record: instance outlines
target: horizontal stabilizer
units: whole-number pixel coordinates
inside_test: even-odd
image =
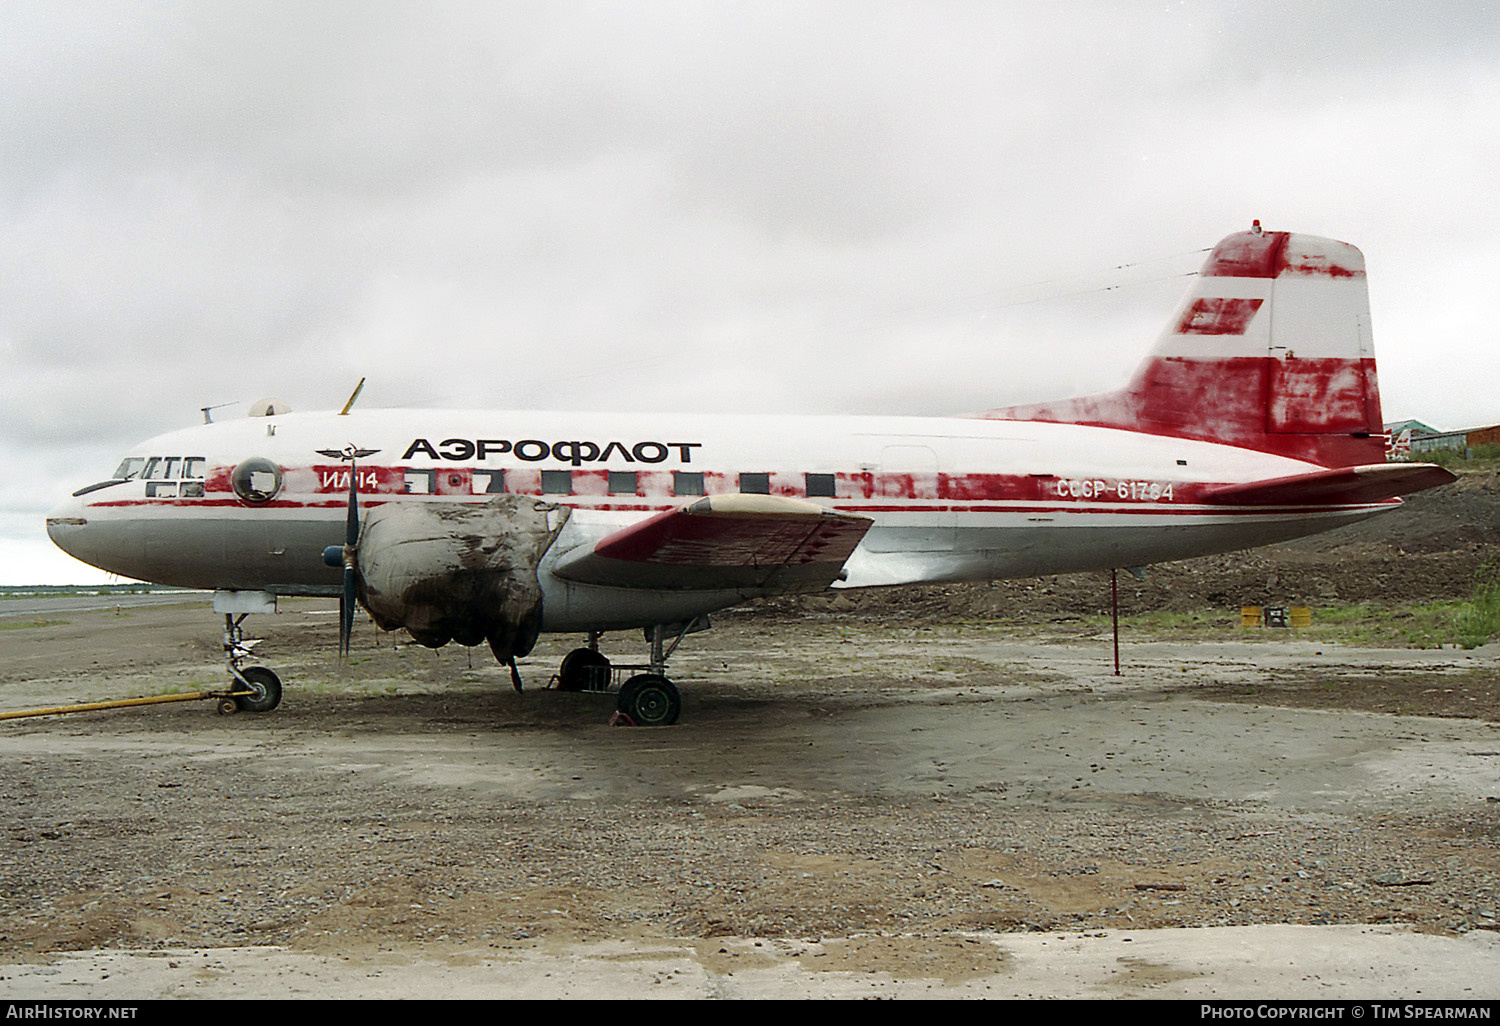
[[[832,511],[808,502],[772,495],[728,494],[708,497],[655,516],[564,554],[551,570],[557,577],[578,583],[659,590],[752,590],[768,594],[821,590],[833,582],[873,521],[866,517]]]
[[[1455,480],[1455,476],[1438,465],[1391,463],[1347,467],[1241,484],[1225,485],[1208,490],[1204,498],[1210,503],[1258,506],[1344,505],[1377,502],[1445,484]]]

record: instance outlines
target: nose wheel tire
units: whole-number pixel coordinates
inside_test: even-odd
[[[681,713],[681,699],[677,687],[662,675],[648,673],[631,677],[620,689],[617,704],[618,710],[640,726],[662,726],[674,724]]]
[[[234,701],[240,710],[251,712],[269,712],[279,705],[282,695],[281,682],[275,673],[266,667],[256,666],[241,671],[242,680],[233,680],[233,690],[242,690],[247,686],[253,693],[249,695],[239,695],[234,697]]]

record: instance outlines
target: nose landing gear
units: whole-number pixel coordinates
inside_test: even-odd
[[[241,671],[236,675],[234,700],[238,710],[252,712],[269,712],[279,705],[282,694],[281,682],[274,672],[263,666],[252,666]],[[244,689],[249,689],[249,694],[241,694]]]
[[[257,641],[244,639],[243,620],[252,612],[275,612],[275,596],[267,593],[219,591],[214,594],[214,611],[225,613],[225,625],[222,642],[226,666],[232,679],[232,700],[236,709],[251,712],[269,712],[279,705],[282,695],[280,678],[269,668],[262,666],[242,667]]]

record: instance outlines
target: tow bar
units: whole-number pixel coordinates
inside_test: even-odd
[[[256,692],[246,689],[237,689],[230,691],[203,691],[181,694],[156,696],[7,712],[0,712],[0,720],[15,719],[47,715],[54,715],[156,704],[207,699],[218,699],[217,712],[222,715],[231,714],[239,709],[236,698],[256,696]]]

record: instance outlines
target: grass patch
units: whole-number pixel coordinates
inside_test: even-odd
[[[1454,625],[1459,637],[1459,643],[1466,649],[1478,647],[1500,633],[1500,565],[1485,563],[1477,570],[1475,589],[1469,600],[1455,613]]]
[[[1419,463],[1434,463],[1456,473],[1463,473],[1500,470],[1500,443],[1485,443],[1466,451],[1453,449],[1425,451],[1412,454],[1408,462]]]
[[[17,621],[10,620],[0,621],[0,631],[50,627],[54,626],[67,625],[71,621],[39,618]]]
[[[1310,628],[1241,627],[1239,609],[1206,608],[1134,614],[1120,617],[1122,637],[1140,640],[1233,640],[1272,643],[1296,640],[1309,640],[1360,647],[1436,648],[1452,645],[1470,650],[1500,635],[1500,583],[1477,590],[1470,600],[1438,602],[1389,607],[1371,603],[1313,607]],[[1108,633],[1112,627],[1108,616],[1087,617],[1089,628],[1098,633]]]
[[[0,601],[44,597],[107,597],[131,595],[162,594],[206,595],[210,592],[173,586],[134,583],[130,584],[84,585],[12,585],[0,586]]]

